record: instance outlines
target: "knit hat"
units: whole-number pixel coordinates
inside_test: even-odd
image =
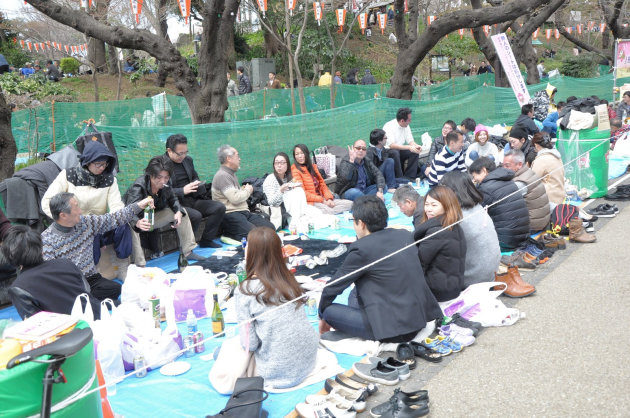
[[[528,137],[528,135],[526,131],[520,127],[513,127],[509,133],[509,137],[511,137],[521,139],[525,138],[526,140]]]
[[[488,129],[485,125],[481,124],[479,124],[475,127],[474,134],[475,138],[476,138],[479,132],[484,131],[488,134]]]

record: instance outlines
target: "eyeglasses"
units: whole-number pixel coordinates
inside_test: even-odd
[[[173,151],[172,152],[179,157],[184,157],[188,155],[189,153],[189,151],[179,152],[180,153]]]
[[[274,165],[287,165],[287,162],[283,160],[284,161],[276,161],[275,160]]]
[[[360,147],[354,146],[354,149],[360,151],[365,151],[368,149],[365,147]]]
[[[107,162],[93,162],[92,164],[97,168],[105,168],[110,164]]]

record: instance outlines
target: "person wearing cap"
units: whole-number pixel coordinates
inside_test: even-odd
[[[486,156],[496,162],[499,162],[499,152],[497,146],[493,143],[489,142],[489,137],[488,128],[482,124],[478,124],[474,130],[474,143],[470,145],[467,151],[465,159],[466,166],[469,167],[473,161],[477,160],[479,157]]]

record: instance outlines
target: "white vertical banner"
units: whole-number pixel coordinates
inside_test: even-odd
[[[491,36],[491,38],[496,50],[502,66],[507,76],[519,104],[521,106],[530,102],[530,96],[516,60],[507,37],[505,33],[501,33],[496,35]]]

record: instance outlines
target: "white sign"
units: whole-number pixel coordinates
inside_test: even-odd
[[[522,106],[530,102],[530,96],[516,60],[505,32],[500,34],[491,36],[492,41],[499,57],[501,64],[508,78],[510,84],[518,101],[520,106]]]

